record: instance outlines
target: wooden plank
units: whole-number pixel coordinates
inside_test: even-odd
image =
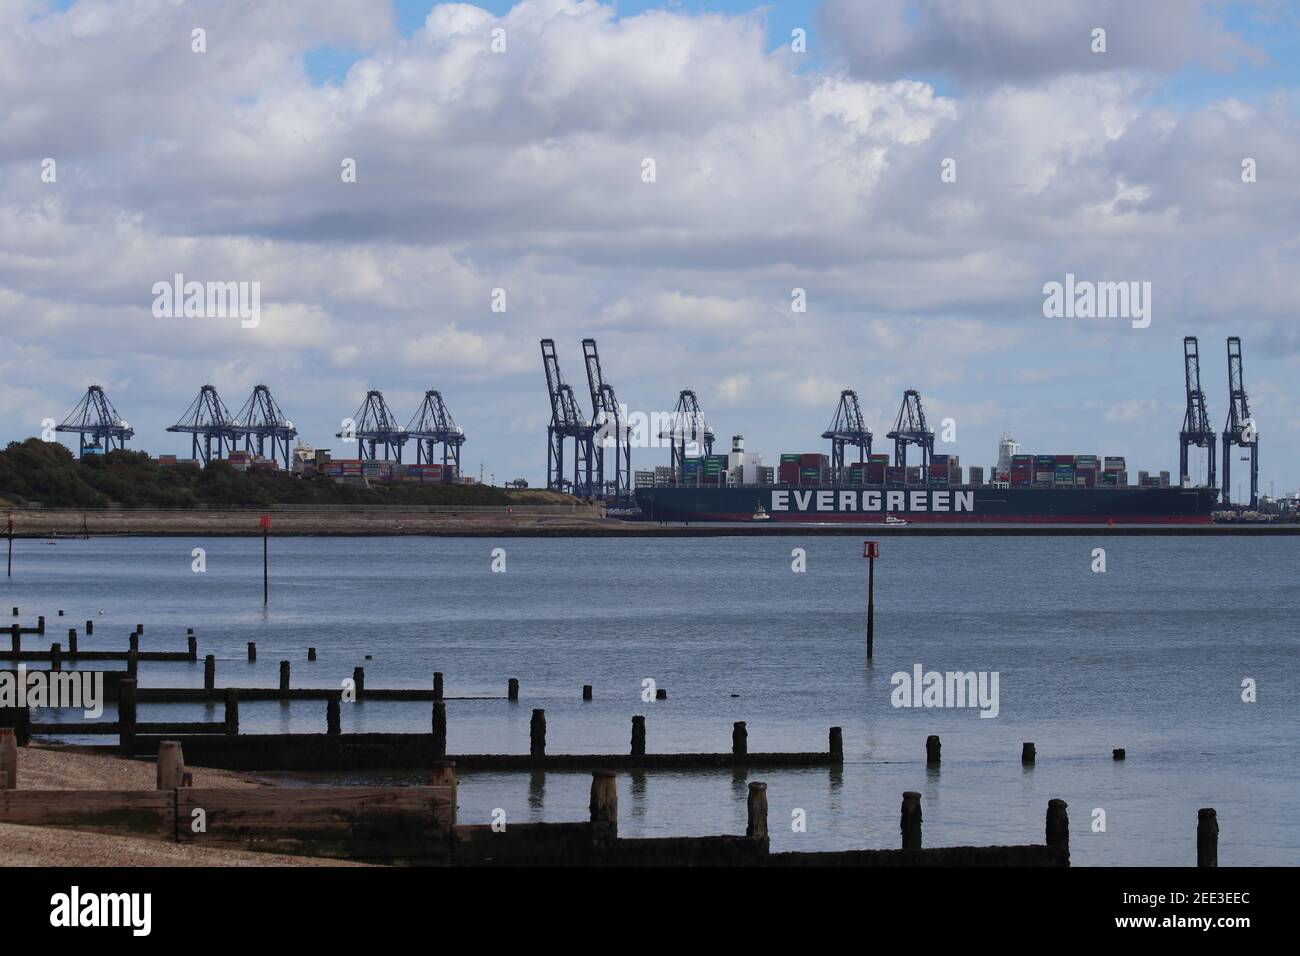
[[[182,842],[242,844],[254,849],[297,854],[370,859],[444,859],[449,853],[454,814],[452,790],[447,787],[347,787],[333,788],[181,789],[177,794],[178,839]]]
[[[134,835],[173,839],[175,832],[175,791],[75,791],[2,790],[0,794],[0,823],[45,826],[87,831]]]

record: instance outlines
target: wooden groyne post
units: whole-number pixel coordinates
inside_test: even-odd
[[[432,714],[433,753],[437,758],[445,758],[447,754],[447,723],[446,704],[444,700],[434,700]]]
[[[279,687],[281,694],[287,696],[290,689],[290,661],[286,660],[281,660],[279,668]]]
[[[519,682],[517,678],[508,678],[507,699],[511,701],[517,701],[519,697]]]
[[[69,628],[68,633],[68,651],[71,656],[75,656],[78,652],[78,633],[76,628]]]
[[[631,756],[646,756],[646,721],[643,715],[632,716]]]
[[[355,667],[353,673],[353,678],[356,702],[361,702],[364,696],[365,676],[365,672],[363,667]]]
[[[905,791],[902,799],[900,824],[902,850],[918,850],[922,848],[922,822],[921,793],[913,791]]]
[[[746,755],[748,751],[747,744],[747,730],[745,721],[737,721],[733,723],[732,744],[732,751],[733,755]]]
[[[327,702],[327,735],[339,735],[341,732],[341,707],[339,698],[330,698]]]
[[[1022,749],[1021,761],[1023,765],[1031,765],[1035,763],[1036,755],[1036,750],[1034,742],[1023,742]]]
[[[590,819],[594,837],[599,840],[612,840],[617,837],[618,823],[618,802],[616,784],[616,773],[608,770],[593,771],[589,805]]]
[[[1068,866],[1069,856],[1069,826],[1067,809],[1069,805],[1062,799],[1050,799],[1048,805],[1046,816],[1046,828],[1045,841],[1048,846],[1057,848],[1062,854],[1064,863]]]
[[[159,745],[156,773],[156,790],[169,790],[183,786],[185,772],[182,745],[176,741],[162,741]]]
[[[205,656],[204,663],[204,689],[212,692],[215,688],[215,656],[210,654]]]
[[[1218,868],[1218,845],[1219,827],[1217,821],[1217,811],[1213,808],[1200,808],[1198,812],[1197,835],[1197,868]]]
[[[938,735],[929,735],[926,741],[926,758],[927,766],[939,766],[941,762],[941,743]]]
[[[533,709],[530,724],[530,754],[534,757],[545,757],[546,741],[546,721],[544,709]]]
[[[759,840],[767,841],[768,837],[768,810],[767,787],[766,783],[760,782],[750,782],[748,786],[748,798],[747,803],[748,819],[746,831],[746,836]]]
[[[62,669],[62,647],[60,643],[53,643],[50,650],[51,670],[58,671]]]
[[[120,680],[119,687],[118,712],[119,734],[119,745],[128,756],[131,752],[136,731],[137,713],[137,686],[135,678],[130,677]]]
[[[249,662],[256,662],[257,658],[257,654],[256,643],[250,640],[247,644],[247,658]]]
[[[18,744],[16,732],[13,728],[5,727],[0,729],[0,790],[9,789],[17,789],[18,769]]]
[[[433,693],[435,701],[444,699],[444,676],[442,672],[434,672],[433,677]]]
[[[224,716],[225,734],[233,736],[239,734],[239,703],[238,690],[234,688],[227,688],[225,692],[225,712]]]
[[[842,728],[837,726],[829,728],[829,746],[828,751],[832,759],[842,763],[843,760],[843,747]]]

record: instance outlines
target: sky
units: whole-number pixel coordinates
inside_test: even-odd
[[[905,388],[918,388],[933,427],[950,418],[954,440],[936,448],[987,467],[1005,430],[1029,453],[1123,455],[1136,470],[1177,472],[1183,394],[1182,337],[1198,336],[1211,424],[1221,430],[1227,413],[1225,337],[1242,337],[1246,388],[1259,433],[1262,492],[1300,487],[1300,327],[1300,2],[839,0],[771,4],[546,0],[476,5],[379,0],[0,0],[0,442],[41,434],[45,419],[61,420],[95,382],[137,431],[131,448],[186,455],[186,437],[167,433],[204,383],[214,384],[233,413],[264,382],[309,443],[349,455],[334,434],[376,387],[403,423],[435,387],[466,434],[466,472],[542,483],[549,409],[538,339],[555,338],[563,373],[590,412],[580,341],[593,336],[620,402],[645,415],[671,410],[681,389],[693,388],[721,446],[737,433],[771,462],[782,452],[820,450],[842,388],[854,388],[882,452]],[[1066,278],[1150,288],[1150,318],[1045,316],[1044,286]],[[255,283],[261,299],[256,326],[232,316],[158,315],[156,284],[185,281]],[[666,449],[633,449],[634,469],[667,463]]]

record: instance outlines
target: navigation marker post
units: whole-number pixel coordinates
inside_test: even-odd
[[[867,657],[869,661],[873,655],[874,621],[874,561],[879,555],[879,542],[874,540],[864,541],[864,549],[863,556],[869,560],[868,602],[867,617]]]
[[[265,514],[261,516],[261,527],[263,532],[264,554],[264,606],[267,606],[269,601],[269,585],[268,562],[269,558],[268,539],[269,528],[271,523],[270,516]]]

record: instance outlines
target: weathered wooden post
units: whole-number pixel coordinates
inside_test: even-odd
[[[137,703],[137,687],[135,678],[130,677],[120,680],[118,705],[119,745],[126,755],[130,755],[133,746],[136,729]]]
[[[197,638],[193,633],[187,634],[187,648],[188,656],[190,661],[197,661]]]
[[[132,633],[129,637],[128,650],[132,650],[139,651],[139,633]]]
[[[430,785],[436,787],[448,787],[451,792],[452,827],[456,822],[458,782],[455,772],[455,762],[446,760],[436,760],[431,763],[430,778]]]
[[[62,646],[58,643],[53,643],[50,648],[51,670],[60,672],[62,663]]]
[[[232,687],[225,690],[225,713],[224,718],[226,735],[239,735],[239,703],[238,690]]]
[[[0,708],[0,728],[7,728],[13,730],[18,747],[28,746],[30,739],[31,709],[28,705],[23,707],[6,707]]]
[[[139,652],[136,650],[130,650],[127,655],[127,671],[130,677],[134,678],[138,677],[138,672]]]
[[[433,704],[432,718],[433,749],[435,757],[444,758],[447,753],[447,721],[445,700],[435,700]]]
[[[0,729],[0,789],[17,789],[18,771],[18,742],[14,728],[5,727]]]
[[[829,728],[829,754],[833,761],[842,762],[843,758],[843,751],[842,728],[837,726]]]
[[[18,656],[21,652],[21,634],[20,625],[16,623],[11,626],[11,646],[13,655]]]
[[[582,690],[582,697],[583,701],[593,701],[593,687],[589,684],[584,684]]]
[[[517,678],[508,678],[507,699],[511,701],[517,701],[519,696],[519,682]]]
[[[137,623],[135,630],[135,634],[138,636],[142,636],[144,632],[144,625]]]
[[[182,786],[185,772],[182,745],[176,741],[162,741],[159,745],[156,773],[156,790],[176,789]]]
[[[70,656],[75,656],[78,652],[78,633],[76,628],[70,628],[68,631],[68,651]]]
[[[434,700],[442,700],[444,696],[444,680],[442,672],[434,672],[433,677],[433,692]]]
[[[341,713],[340,700],[336,697],[332,697],[327,700],[327,734],[332,735],[339,735],[341,732]]]
[[[204,689],[212,692],[215,688],[215,656],[210,654],[205,656],[204,663]]]
[[[902,850],[919,850],[922,846],[922,822],[921,793],[913,791],[905,791],[903,795],[900,824],[902,839]]]
[[[868,660],[872,659],[874,639],[874,561],[879,555],[879,541],[864,541],[864,555],[869,562],[868,602],[867,615],[867,656]]]
[[[257,658],[257,654],[256,643],[250,640],[247,644],[247,658],[249,662],[256,662]]]
[[[591,823],[594,837],[599,840],[612,840],[617,837],[618,821],[618,803],[615,772],[607,770],[593,772],[589,806]]]
[[[1066,866],[1069,861],[1069,826],[1067,810],[1068,804],[1063,799],[1050,799],[1048,805],[1046,816],[1046,846],[1057,848]]]
[[[733,723],[732,744],[732,751],[733,755],[742,756],[747,754],[747,730],[745,721],[737,721]]]
[[[668,697],[668,693],[665,687],[658,687],[656,690],[656,694],[655,699],[658,701],[666,700]]]
[[[57,616],[64,616],[64,609],[58,609],[57,612]]]
[[[1123,748],[1115,748],[1112,752],[1113,761],[1123,761],[1126,757],[1126,750]]]
[[[288,696],[290,689],[290,662],[287,660],[281,660],[279,670],[279,689],[282,696]]]
[[[1217,811],[1213,808],[1200,808],[1198,812],[1197,835],[1197,867],[1202,868],[1218,868],[1218,845],[1219,827],[1217,821]]]
[[[365,672],[363,667],[355,667],[353,673],[353,678],[356,702],[361,702],[363,698],[364,694]]]
[[[768,810],[767,787],[766,783],[760,782],[750,782],[748,786],[748,799],[747,803],[748,817],[746,836],[754,839],[766,841],[768,837]]]
[[[643,715],[632,716],[631,756],[645,756],[646,750],[646,721]]]
[[[93,635],[93,628],[94,624],[93,619],[87,619],[85,622],[85,632],[88,637]]]
[[[545,757],[546,737],[546,722],[544,709],[533,709],[530,724],[530,754],[534,757]]]
[[[317,651],[315,647],[309,647],[307,653],[307,659],[309,662],[313,662],[317,660]]]
[[[1022,753],[1021,758],[1022,764],[1029,765],[1035,763],[1036,755],[1036,750],[1034,742],[1024,742],[1022,745]]]
[[[926,758],[927,766],[938,766],[941,762],[941,743],[938,735],[929,735],[926,741]]]
[[[38,616],[38,627],[37,634],[43,636],[45,633],[45,620],[44,616]]]

